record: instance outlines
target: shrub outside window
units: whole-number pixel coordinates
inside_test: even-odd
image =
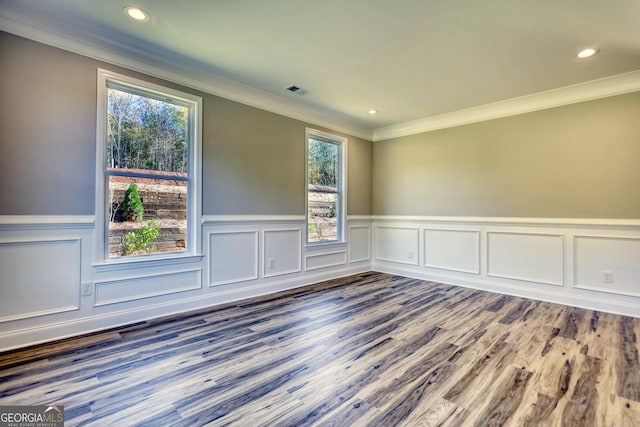
[[[103,189],[103,206],[96,211],[101,211],[105,239],[101,251],[107,260],[127,256],[194,253],[197,246],[196,217],[199,213],[200,195],[198,190],[199,176],[199,115],[201,111],[201,99],[195,96],[123,76],[99,70],[99,126],[104,126],[99,133],[98,186]]]
[[[307,128],[307,163],[306,167],[307,175],[307,244],[338,242],[343,241],[344,207],[344,163],[344,154],[346,139],[333,135]]]

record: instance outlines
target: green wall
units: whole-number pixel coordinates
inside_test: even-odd
[[[373,214],[378,215],[468,216],[590,218],[640,218],[640,92],[592,101],[374,143],[373,178]]]
[[[305,126],[315,127],[306,123],[143,75],[89,58],[8,34],[0,31],[0,203],[0,215],[93,215],[95,208],[96,68],[103,68],[176,88],[203,97],[203,215],[303,215],[305,211]],[[343,134],[348,138],[348,195],[347,208],[350,215],[367,215],[371,213],[371,169],[373,150],[371,142]]]

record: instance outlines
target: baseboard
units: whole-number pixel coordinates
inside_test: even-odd
[[[178,314],[200,309],[213,308],[219,305],[275,293],[309,285],[319,282],[370,271],[370,265],[363,263],[329,271],[310,274],[304,274],[279,280],[257,283],[247,286],[236,286],[228,289],[183,299],[124,310],[113,311],[108,313],[27,328],[0,334],[0,352],[90,333],[98,332],[156,318]]]
[[[547,285],[539,283],[529,283],[529,286],[518,286],[479,276],[460,277],[455,275],[439,274],[419,269],[385,265],[378,263],[371,268],[375,271],[390,274],[394,274],[412,278],[485,291],[576,307],[592,310],[640,318],[640,304],[626,298],[614,298],[608,297],[599,292],[585,292],[579,289],[569,289],[559,288],[553,285]]]

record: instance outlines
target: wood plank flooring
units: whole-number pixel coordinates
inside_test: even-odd
[[[326,282],[291,291],[20,350],[0,354],[0,405],[60,404],[65,406],[66,425],[124,426],[131,425],[158,426],[494,426],[640,426],[640,369],[639,352],[640,319],[632,318],[372,272]]]

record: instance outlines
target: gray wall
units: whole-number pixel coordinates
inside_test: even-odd
[[[373,211],[375,215],[493,216],[524,217],[603,218],[640,218],[640,92],[525,114],[374,143],[373,178]]]
[[[15,36],[0,31],[0,194],[0,215],[90,215],[94,213],[95,197],[96,68],[104,68],[177,88],[203,97],[203,213],[207,215],[266,215],[273,214],[304,215],[305,187],[305,131],[306,123],[166,82]],[[371,167],[373,151],[371,142],[348,136],[348,214],[367,215],[371,213]]]

